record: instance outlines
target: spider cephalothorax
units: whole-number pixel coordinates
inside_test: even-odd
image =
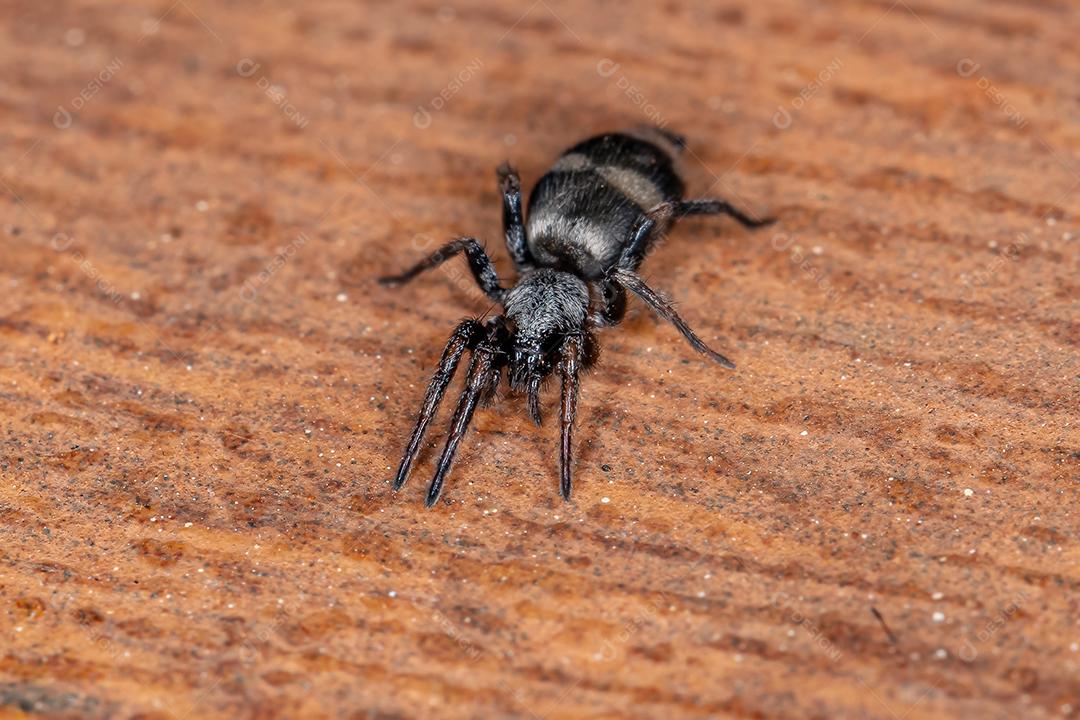
[[[484,323],[472,318],[460,322],[444,349],[394,481],[395,491],[406,481],[430,423],[465,351],[472,352],[465,387],[452,417],[447,439],[427,495],[428,507],[436,503],[460,443],[479,403],[493,397],[505,371],[512,389],[526,396],[529,415],[541,424],[540,389],[545,379],[556,373],[561,377],[561,495],[568,500],[571,492],[571,441],[577,405],[579,373],[595,361],[598,349],[591,330],[620,323],[625,312],[627,290],[675,325],[694,348],[730,369],[735,365],[705,344],[664,300],[635,273],[650,248],[680,217],[693,214],[728,214],[749,228],[772,222],[747,216],[720,199],[683,200],[684,185],[674,165],[685,143],[678,135],[653,127],[593,137],[567,150],[537,184],[530,195],[528,222],[523,219],[519,178],[506,163],[498,169],[507,247],[520,277],[511,288],[502,287],[492,262],[475,238],[457,238],[401,275],[382,278],[383,284],[400,284],[462,252],[480,288],[504,310]]]
[[[511,388],[527,393],[530,413],[536,423],[540,424],[538,393],[541,384],[557,366],[561,354],[569,339],[576,337],[578,343],[582,343],[590,300],[588,284],[574,274],[547,268],[539,268],[525,272],[516,285],[505,293],[503,303],[506,317],[513,325],[512,344],[509,355]]]

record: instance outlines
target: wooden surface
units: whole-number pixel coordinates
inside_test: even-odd
[[[8,0],[0,30],[0,439],[0,707],[4,716],[63,718],[445,717],[1036,718],[1080,715],[1078,241],[1080,59],[1074,42],[1080,11],[1068,0],[649,3],[483,2],[48,3]],[[732,374],[696,358],[672,330],[638,307],[622,327],[603,333],[603,362],[584,382],[574,502],[558,500],[555,428],[532,428],[517,397],[480,412],[438,508],[422,508],[432,452],[400,495],[387,485],[432,366],[455,320],[489,310],[456,264],[395,292],[371,281],[457,232],[482,236],[506,273],[493,168],[510,157],[529,186],[562,148],[588,134],[651,120],[688,134],[691,194],[720,194],[780,222],[754,235],[723,219],[686,221],[644,266],[647,278],[676,298],[689,322],[739,364]]]

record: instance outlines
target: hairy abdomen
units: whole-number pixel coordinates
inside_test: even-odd
[[[645,129],[601,135],[584,141],[566,151],[547,174],[538,181],[530,196],[526,230],[530,249],[536,262],[542,265],[574,268],[588,278],[600,277],[617,259],[635,224],[645,212],[661,202],[682,199],[685,187],[674,165],[682,144],[678,137],[657,129]]]

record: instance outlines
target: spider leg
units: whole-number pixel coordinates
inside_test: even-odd
[[[658,205],[640,218],[631,231],[631,239],[624,248],[617,263],[617,267],[635,270],[639,267],[645,256],[655,242],[672,223],[676,217],[676,203],[670,202],[665,202]]]
[[[520,181],[517,170],[505,162],[496,169],[503,203],[503,222],[505,238],[508,251],[515,265],[519,270],[534,264],[526,239],[523,220]]]
[[[617,265],[632,271],[638,268],[646,255],[655,243],[677,219],[690,215],[708,215],[725,214],[732,217],[745,227],[756,228],[776,222],[774,218],[758,219],[744,213],[725,201],[717,199],[696,199],[661,203],[642,216],[631,231],[631,239],[624,248]]]
[[[450,470],[459,445],[470,423],[477,406],[492,387],[492,380],[500,370],[503,356],[498,354],[500,350],[493,340],[501,326],[501,318],[494,318],[489,324],[489,334],[473,351],[464,390],[459,400],[452,419],[448,436],[426,496],[426,507],[431,507],[437,502],[445,480]]]
[[[640,276],[628,269],[616,268],[612,273],[611,278],[618,283],[635,294],[647,304],[661,317],[674,325],[694,349],[706,355],[726,368],[734,369],[735,365],[731,360],[709,348],[707,344],[699,337],[695,333],[677,313],[669,301],[649,287]]]
[[[590,322],[595,327],[608,327],[618,325],[624,319],[626,308],[626,289],[608,277],[604,277],[590,281],[590,294],[596,299],[590,307]]]
[[[483,327],[473,319],[464,321],[456,328],[446,345],[435,372],[432,377],[419,415],[405,450],[392,487],[396,492],[405,484],[421,446],[423,438],[431,421],[435,416],[444,394],[454,375],[460,359],[465,350],[474,345]]]
[[[678,218],[689,215],[728,215],[744,226],[752,229],[775,223],[775,218],[756,218],[736,208],[726,201],[712,198],[704,198],[702,199],[684,200],[678,202],[676,212]]]
[[[572,487],[571,452],[572,431],[576,417],[579,388],[579,374],[582,345],[581,335],[570,335],[562,347],[560,362],[562,381],[561,428],[561,442],[560,465],[561,474],[560,493],[564,500],[569,501]]]
[[[497,273],[491,260],[477,240],[471,237],[461,237],[451,241],[401,274],[381,277],[379,280],[380,284],[393,286],[404,284],[423,272],[434,268],[463,251],[467,258],[470,270],[481,290],[493,300],[497,302],[501,301],[505,291],[500,285]]]

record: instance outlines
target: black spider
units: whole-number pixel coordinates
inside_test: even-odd
[[[465,388],[450,423],[449,434],[427,494],[427,507],[436,503],[457,450],[478,404],[492,398],[505,368],[512,388],[526,393],[529,414],[539,426],[541,419],[539,396],[541,384],[558,366],[562,382],[561,425],[561,495],[568,500],[571,492],[571,435],[576,413],[580,372],[596,360],[598,349],[591,329],[618,324],[624,316],[628,289],[679,330],[692,347],[729,369],[735,364],[709,348],[678,315],[670,304],[635,273],[651,246],[683,215],[728,214],[748,228],[771,223],[748,216],[720,199],[683,200],[684,186],[674,162],[686,144],[682,137],[658,128],[642,128],[590,138],[567,150],[531,192],[527,222],[523,219],[519,176],[507,163],[497,170],[503,201],[504,232],[508,250],[520,277],[510,289],[501,286],[493,264],[475,238],[457,238],[400,275],[380,278],[382,284],[399,285],[463,252],[479,287],[505,311],[483,323],[471,318],[460,323],[445,347],[392,486],[397,490],[405,483],[430,423],[466,349],[472,352]]]

